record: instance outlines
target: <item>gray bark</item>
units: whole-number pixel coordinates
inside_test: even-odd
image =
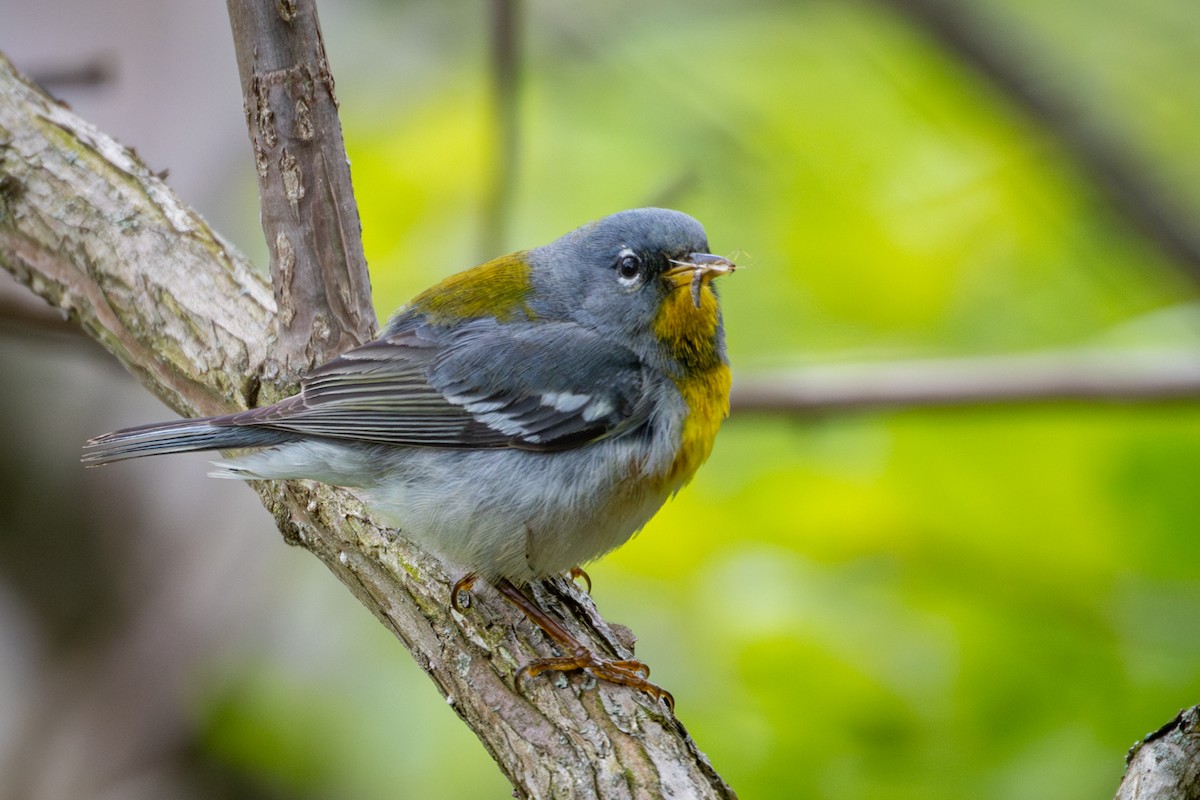
[[[373,338],[375,319],[357,209],[337,111],[333,77],[328,64],[313,0],[270,2],[229,0],[228,6],[243,93],[245,112],[260,189],[261,219],[269,250],[272,282],[277,306],[277,353],[288,376],[294,378],[312,366]]]
[[[1127,758],[1127,770],[1116,795],[1116,800],[1200,800],[1200,705],[1182,711],[1169,723],[1147,737],[1132,748]]]

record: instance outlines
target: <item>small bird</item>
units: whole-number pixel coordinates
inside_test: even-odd
[[[523,674],[584,669],[604,680],[637,687],[672,703],[669,693],[647,680],[648,670],[641,662],[611,659],[589,652],[517,588],[576,568],[623,544],[690,480],[707,457],[729,406],[730,376],[721,311],[712,279],[736,270],[732,261],[710,253],[703,226],[683,212],[649,208],[620,212],[583,226],[542,247],[503,256],[445,279],[398,310],[378,339],[344,353],[304,376],[299,393],[270,406],[228,415],[144,425],[99,436],[85,444],[83,460],[88,466],[135,457],[200,450],[257,448],[216,462],[213,477],[244,479],[310,479],[353,489],[379,519],[466,572],[451,595],[456,608],[460,591],[482,578],[523,609],[566,653],[529,664]]]

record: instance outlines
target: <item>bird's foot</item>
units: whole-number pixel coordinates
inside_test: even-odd
[[[597,655],[581,643],[508,580],[500,580],[494,585],[501,594],[520,609],[569,655],[535,660],[519,670],[515,679],[518,685],[524,677],[534,677],[545,672],[584,671],[600,680],[645,691],[657,700],[665,700],[670,710],[674,711],[674,698],[668,691],[648,680],[650,668],[640,661],[629,659],[612,659]]]
[[[523,666],[516,676],[518,684],[525,677],[534,677],[545,672],[583,671],[600,680],[641,690],[649,694],[657,700],[665,700],[670,710],[674,712],[674,699],[670,692],[647,679],[650,671],[648,666],[638,660],[609,659],[598,656],[582,646],[571,655],[539,659]]]

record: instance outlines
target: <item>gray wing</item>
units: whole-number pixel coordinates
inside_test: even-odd
[[[382,338],[333,359],[303,379],[301,393],[278,404],[236,415],[229,422],[320,436],[386,444],[468,448],[515,447],[529,449],[563,449],[611,435],[644,422],[649,416],[643,363],[632,353],[575,324],[554,322],[502,324],[490,319],[477,319],[451,330],[423,323],[394,327]]]

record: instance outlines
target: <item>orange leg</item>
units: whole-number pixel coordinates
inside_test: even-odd
[[[674,698],[668,691],[647,680],[650,670],[645,664],[635,660],[610,659],[597,655],[577,640],[506,578],[495,583],[498,592],[519,608],[569,655],[540,659],[524,666],[517,674],[517,683],[525,676],[534,677],[546,671],[570,671],[583,670],[601,680],[642,690],[656,698],[665,700],[670,709],[674,711]]]

